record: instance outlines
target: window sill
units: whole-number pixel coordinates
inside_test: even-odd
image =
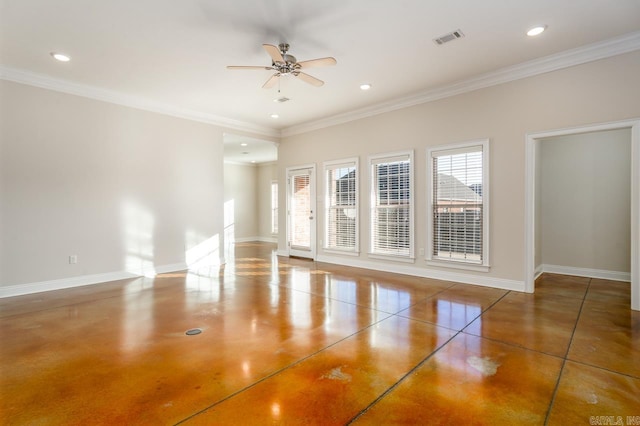
[[[323,248],[323,251],[326,253],[351,256],[357,257],[361,254],[359,252],[351,251],[345,251],[328,248]]]
[[[489,272],[490,268],[490,265],[473,264],[457,261],[447,261],[441,260],[425,259],[427,265],[448,268],[473,271],[480,272]]]
[[[368,257],[372,259],[386,260],[407,263],[414,263],[416,258],[412,257],[400,256],[388,255],[376,254],[372,253],[368,253]]]

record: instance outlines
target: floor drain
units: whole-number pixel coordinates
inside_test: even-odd
[[[202,330],[198,328],[193,328],[195,329],[191,329],[187,330],[185,334],[188,335],[196,335],[201,333],[202,331]]]

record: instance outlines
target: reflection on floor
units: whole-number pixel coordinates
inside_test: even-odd
[[[630,311],[630,284],[547,274],[538,283],[535,295],[277,257],[270,243],[238,243],[235,256],[215,277],[175,273],[0,300],[0,424],[339,424],[586,424],[605,420],[640,421],[640,312]],[[189,337],[185,331],[199,327],[203,333]]]

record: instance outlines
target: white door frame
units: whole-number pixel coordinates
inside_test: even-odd
[[[286,235],[287,255],[308,258],[316,260],[316,236],[317,232],[316,227],[317,220],[316,197],[316,163],[286,168],[287,189],[286,194],[286,219],[287,223],[286,230]],[[310,208],[311,212],[310,219],[310,246],[309,250],[300,250],[292,247],[291,242],[292,238],[291,225],[291,184],[291,176],[298,172],[308,170],[310,175]]]
[[[527,134],[525,142],[525,276],[525,291],[532,294],[535,289],[535,194],[536,145],[541,139],[583,133],[630,128],[631,132],[631,265],[631,309],[640,311],[640,119],[629,120],[607,123],[536,133]]]

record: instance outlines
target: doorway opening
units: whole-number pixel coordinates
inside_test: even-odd
[[[224,147],[224,258],[231,259],[234,255],[235,243],[255,241],[277,242],[277,203],[274,207],[274,193],[277,202],[277,166],[278,146],[276,142],[230,133],[224,133],[223,137]],[[276,218],[274,222],[274,213]]]
[[[601,124],[530,134],[526,138],[525,173],[525,291],[533,293],[535,289],[536,268],[540,267],[540,247],[536,245],[536,234],[538,230],[536,206],[539,196],[540,169],[541,163],[540,159],[542,143],[549,143],[550,138],[556,138],[574,135],[623,129],[630,130],[631,147],[630,182],[630,276],[631,288],[631,309],[640,310],[640,169],[640,119]]]

